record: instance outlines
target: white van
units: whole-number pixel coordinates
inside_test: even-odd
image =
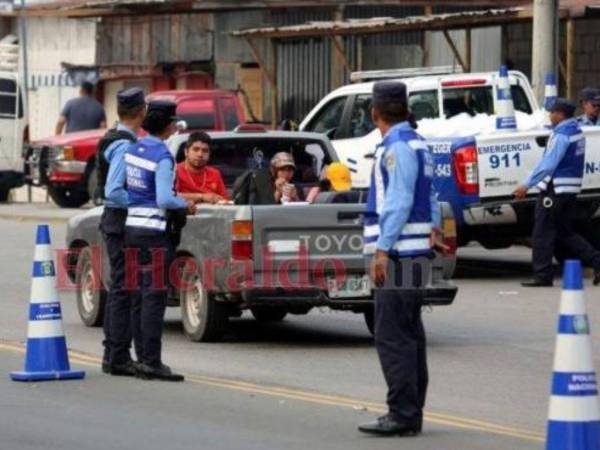
[[[25,110],[26,103],[22,95],[23,91],[20,81],[20,75],[18,69],[19,50],[18,45],[1,40],[0,45],[0,202],[6,202],[11,188],[19,187],[24,184],[23,163],[22,153],[27,114]]]

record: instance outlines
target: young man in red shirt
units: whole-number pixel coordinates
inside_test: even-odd
[[[229,196],[219,170],[208,165],[210,157],[210,150],[211,138],[205,132],[195,132],[190,134],[186,145],[185,154],[185,160],[177,165],[176,172],[176,181],[175,185],[177,193],[182,197],[193,201],[197,203],[206,203],[215,204],[219,202],[229,200]]]

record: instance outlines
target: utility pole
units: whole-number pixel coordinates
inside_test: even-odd
[[[557,74],[558,66],[559,11],[559,0],[534,0],[533,11],[533,27],[532,58],[532,85],[539,104],[543,104],[545,75],[546,73],[551,72]]]

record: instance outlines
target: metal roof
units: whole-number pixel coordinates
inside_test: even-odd
[[[494,9],[453,13],[425,15],[400,18],[392,18],[388,17],[380,18],[347,20],[343,21],[322,21],[290,26],[255,28],[231,32],[232,36],[241,37],[289,38],[359,34],[371,34],[387,32],[425,30],[444,30],[481,27],[522,20],[530,20],[532,16],[532,9],[518,7],[516,8]]]

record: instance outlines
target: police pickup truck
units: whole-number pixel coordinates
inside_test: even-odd
[[[361,192],[355,192],[357,203],[336,203],[334,193],[321,193],[315,204],[263,205],[200,205],[195,216],[189,216],[178,249],[178,269],[172,272],[171,306],[181,305],[184,332],[192,341],[215,341],[223,338],[230,317],[238,317],[248,308],[258,321],[280,321],[288,314],[306,314],[315,306],[364,314],[367,325],[372,332],[373,324],[372,292],[362,255],[362,214],[364,207],[360,202]],[[323,166],[338,159],[327,137],[320,134],[258,131],[210,132],[212,139],[211,164],[221,170],[226,185],[231,186],[238,175],[250,168],[265,166],[276,151],[289,151],[294,156],[297,167],[294,183],[305,191],[316,184]],[[70,220],[67,233],[67,245],[70,251],[65,260],[68,275],[77,285],[77,302],[81,319],[88,326],[100,326],[106,293],[104,288],[110,284],[105,257],[100,271],[97,252],[102,250],[102,241],[97,228],[103,208],[95,208]],[[457,289],[446,280],[453,271],[455,262],[454,223],[450,206],[442,204],[444,242],[449,248],[447,253],[436,256],[432,277],[426,291],[425,304],[446,305],[452,303]],[[187,136],[183,134],[170,141],[173,153],[179,153]]]
[[[371,154],[381,138],[370,117],[372,83],[381,79],[397,79],[406,83],[409,96],[409,107],[420,125],[418,130],[427,140],[434,157],[434,185],[441,201],[451,204],[457,223],[458,246],[462,246],[472,241],[477,241],[487,248],[505,248],[530,236],[533,217],[532,198],[516,203],[511,198],[511,192],[522,182],[541,158],[550,132],[540,124],[534,125],[541,114],[527,77],[518,71],[510,71],[508,75],[517,121],[528,119],[528,130],[498,134],[486,128],[465,136],[464,129],[477,129],[471,125],[485,116],[491,124],[497,110],[496,89],[497,72],[473,73],[456,73],[453,67],[391,70],[356,73],[351,75],[354,83],[333,91],[317,104],[301,123],[300,130],[325,133],[330,137],[340,159],[351,167],[353,187],[360,188],[368,187],[372,163]],[[578,198],[580,217],[576,228],[596,246],[600,247],[599,219],[600,195],[600,128],[583,127],[586,138],[586,162],[583,191]],[[421,125],[434,123],[434,127]]]

